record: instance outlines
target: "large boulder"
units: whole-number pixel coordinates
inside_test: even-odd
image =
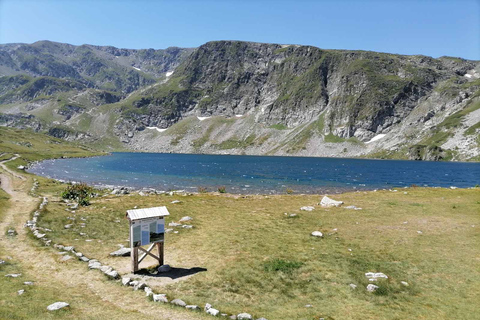
[[[326,196],[324,196],[321,201],[320,204],[322,207],[338,207],[342,205],[343,203],[343,201],[337,201],[330,198]]]

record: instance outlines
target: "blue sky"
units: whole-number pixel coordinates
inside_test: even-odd
[[[390,0],[378,1],[317,1],[299,0],[295,1],[267,0],[164,1],[64,0],[0,0],[0,43],[22,42],[31,43],[40,40],[49,40],[79,45],[83,44],[110,45],[126,48],[165,48],[170,46],[195,47],[212,40],[241,40],[274,43],[311,45],[327,49],[354,49],[406,54],[421,54],[437,57],[444,55],[480,60],[480,2],[475,0],[397,1]]]

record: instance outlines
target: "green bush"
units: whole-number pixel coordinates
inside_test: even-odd
[[[219,187],[218,188],[218,192],[221,193],[226,193],[226,187],[225,186],[221,186]]]
[[[66,189],[62,192],[61,196],[63,199],[76,200],[80,206],[86,206],[90,205],[90,203],[89,199],[94,196],[94,189],[86,184],[84,183],[80,183],[82,184],[76,184],[68,185]]]

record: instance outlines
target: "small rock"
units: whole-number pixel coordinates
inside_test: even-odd
[[[310,308],[314,307],[310,304],[305,305],[306,308]]]
[[[146,286],[146,284],[142,282],[139,283],[134,286],[134,289],[135,291],[144,289]]]
[[[183,224],[172,222],[168,224],[168,226],[173,227],[181,226]]]
[[[105,265],[103,266],[101,266],[100,269],[103,273],[106,273],[111,271],[112,269],[112,267]]]
[[[175,200],[170,203],[175,204],[181,203],[181,201],[177,200]]]
[[[213,308],[209,308],[206,312],[206,313],[212,315],[212,316],[216,316],[221,312],[218,310]]]
[[[421,231],[417,231],[418,234],[423,234],[423,232]]]
[[[90,259],[84,256],[80,257],[80,260],[84,262],[89,262],[90,260]]]
[[[78,252],[74,254],[79,258],[80,258],[84,255],[82,254],[84,253]]]
[[[356,289],[357,287],[357,285],[356,285],[352,283],[353,284],[349,284],[350,288],[352,289]]]
[[[400,283],[404,286],[409,286],[409,284],[405,281],[401,281]]]
[[[112,270],[108,272],[105,272],[105,274],[109,277],[113,279],[115,279],[119,278],[119,275],[117,271],[116,270]]]
[[[212,305],[208,303],[207,302],[204,308],[205,311],[210,310],[208,309],[212,308]]]
[[[181,307],[185,307],[186,305],[186,304],[183,300],[179,299],[175,299],[170,302],[170,303]]]
[[[23,274],[8,274],[6,275],[5,276],[5,277],[9,277],[16,278],[21,276]]]
[[[168,227],[165,231],[165,233],[169,233],[173,231],[173,229],[169,228]]]
[[[145,292],[147,297],[151,296],[152,294],[153,296],[153,290],[149,287],[145,287],[144,290]]]
[[[72,224],[68,224],[64,226],[65,229],[69,229],[74,225]]]
[[[124,257],[126,256],[130,256],[131,254],[131,248],[122,248],[110,253],[110,256],[120,257],[120,256]]]
[[[165,273],[170,271],[171,269],[171,268],[168,264],[164,264],[166,265],[163,265],[159,267],[157,268],[159,269],[157,269],[159,273]]]
[[[88,264],[88,267],[91,269],[100,269],[102,265],[101,264],[101,263],[96,260],[90,260]]]
[[[315,208],[312,206],[304,206],[300,208],[300,210],[305,211],[313,211]]]
[[[74,249],[74,247],[72,246],[65,246],[63,249],[63,250],[68,251],[73,251]]]
[[[246,313],[241,313],[237,315],[237,319],[240,320],[252,320],[252,316],[250,314]]]
[[[368,290],[366,291],[372,292],[376,291],[379,287],[375,285],[371,284],[368,284],[366,288]]]
[[[292,214],[288,214],[288,217],[291,218],[298,217],[298,215],[294,213],[290,213]]]
[[[121,281],[122,281],[122,285],[126,286],[130,284],[131,280],[131,278],[127,277],[123,277]]]
[[[69,306],[69,304],[65,302],[55,302],[47,307],[47,310],[52,311],[58,310]]]
[[[26,291],[23,289],[19,290],[17,292],[18,295],[21,295]]]
[[[34,282],[30,281],[27,281],[22,284],[26,285],[34,285]]]
[[[188,229],[192,229],[193,227],[193,225],[182,225],[182,228]]]
[[[311,236],[318,237],[323,237],[323,233],[319,231],[315,231],[311,233]]]
[[[189,216],[184,216],[186,217],[183,217],[178,221],[183,222],[194,220],[193,219],[193,218]]]
[[[165,294],[153,294],[153,301],[155,302],[159,302],[168,303],[168,299],[167,299]]]
[[[185,308],[190,310],[194,310],[196,311],[201,309],[196,305],[186,305]]]

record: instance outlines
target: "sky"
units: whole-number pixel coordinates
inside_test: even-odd
[[[146,48],[163,49],[171,46],[186,47],[196,47],[213,40],[240,40],[273,43],[311,45],[326,49],[366,50],[402,54],[421,54],[436,57],[445,55],[469,59],[480,60],[480,0],[408,0],[398,1],[392,0],[374,1],[346,0],[328,1],[298,0],[294,1],[278,0],[188,0],[155,1],[137,0],[95,0],[74,1],[70,0],[0,0],[0,43],[32,43],[42,39],[79,45],[83,44],[110,45],[117,47],[137,49]]]

